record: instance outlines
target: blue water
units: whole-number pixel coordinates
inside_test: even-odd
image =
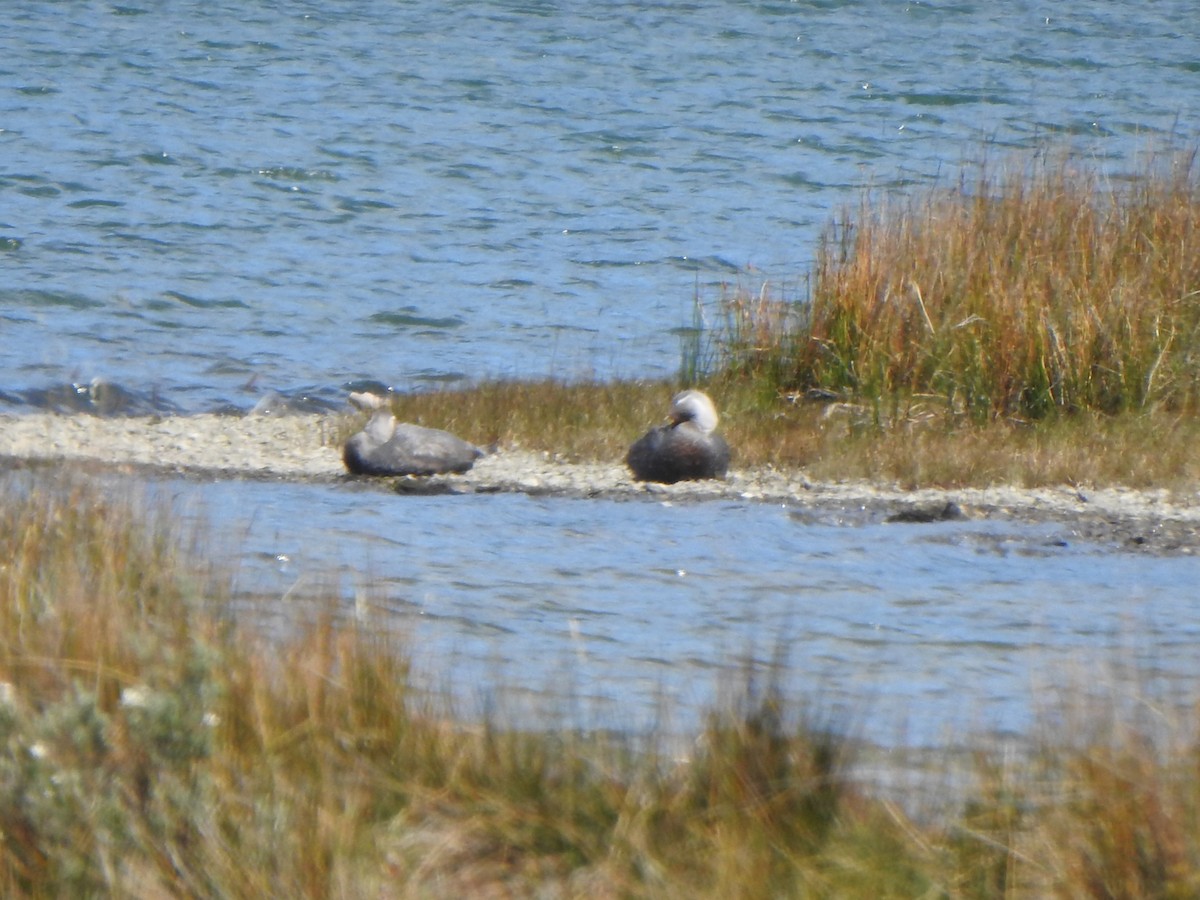
[[[218,524],[240,562],[237,585],[244,594],[262,599],[254,612],[284,631],[310,614],[304,598],[340,595],[346,615],[405,636],[430,684],[452,690],[470,712],[504,705],[588,726],[689,729],[750,671],[765,680],[773,658],[785,664],[777,674],[791,699],[812,700],[874,741],[925,744],[981,732],[1026,733],[1036,720],[1037,705],[1073,675],[1094,686],[1106,678],[1121,697],[1142,688],[1150,698],[1187,690],[1200,673],[1195,654],[1200,632],[1194,601],[1200,558],[1151,558],[1075,540],[1064,525],[984,522],[838,525],[835,519],[784,505],[745,502],[670,503],[497,495],[410,497],[337,485],[220,484],[205,488],[166,481],[164,488],[184,512]]]
[[[267,391],[341,405],[346,384],[365,379],[403,388],[487,377],[663,376],[679,367],[679,331],[692,325],[693,300],[716,301],[723,283],[757,290],[766,279],[784,296],[799,297],[819,230],[866,185],[902,191],[949,178],[985,155],[1001,161],[1068,145],[1116,173],[1137,168],[1137,154],[1195,145],[1200,107],[1200,55],[1191,0],[1071,4],[959,2],[482,2],[471,5],[366,0],[286,5],[251,0],[8,3],[0,34],[0,398],[12,404],[57,405],[63,397],[45,390],[105,378],[162,409],[248,408]]]
[[[675,373],[696,298],[711,306],[726,284],[798,298],[821,229],[865,188],[902,192],[956,179],[985,156],[1004,163],[1069,148],[1116,176],[1140,169],[1140,154],[1193,148],[1200,134],[1200,55],[1192,0],[1060,4],[867,0],[660,3],[341,0],[303,4],[223,0],[20,2],[6,3],[0,30],[0,408],[90,408],[93,378],[122,386],[126,411],[246,409],[274,390],[302,405],[343,407],[346,387],[365,381],[406,389],[491,377],[658,377]],[[955,727],[1027,728],[1037,686],[1074,661],[1126,661],[1147,678],[1195,679],[1197,562],[1121,555],[1035,528],[973,525],[836,527],[766,504],[665,505],[502,496],[402,498],[336,485],[167,485],[231,536],[241,587],[286,627],[295,598],[332,581],[350,609],[415,634],[429,672],[481,703],[502,683],[583,717],[646,721],[664,699],[685,718],[739,672],[739,658],[785,656],[789,683],[869,719],[881,740],[900,732],[921,743]]]

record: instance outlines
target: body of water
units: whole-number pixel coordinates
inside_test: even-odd
[[[449,688],[472,713],[509,702],[587,727],[695,727],[698,714],[722,702],[722,690],[751,673],[765,684],[774,660],[789,697],[810,699],[875,741],[926,744],[975,732],[1025,733],[1035,719],[1039,697],[1051,703],[1070,678],[1118,696],[1166,697],[1195,681],[1200,622],[1194,610],[1200,558],[1149,558],[1074,539],[1067,526],[988,522],[850,525],[791,506],[753,502],[669,503],[649,499],[593,500],[507,494],[417,497],[349,486],[228,483],[204,487],[164,481],[163,487],[180,509],[215,522],[233,546],[239,592],[267,601],[254,609],[286,628],[309,614],[304,599],[336,595],[368,625],[399,629],[434,686]]]
[[[679,367],[679,330],[692,324],[693,298],[715,299],[723,282],[756,289],[768,278],[785,296],[799,296],[820,229],[867,185],[901,190],[956,176],[962,163],[1071,146],[1116,172],[1134,169],[1138,152],[1193,145],[1200,111],[1200,44],[1190,0],[1135,4],[1106,0],[1078,4],[805,0],[798,2],[481,2],[467,9],[442,3],[347,0],[282,5],[258,1],[84,2],[7,4],[0,50],[0,402],[54,406],[73,400],[60,389],[101,379],[122,385],[144,406],[190,411],[250,407],[266,390],[341,405],[347,384],[365,379],[405,388],[466,378],[665,376]]]

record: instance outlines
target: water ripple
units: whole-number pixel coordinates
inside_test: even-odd
[[[242,343],[274,343],[259,383],[283,391],[348,371],[401,386],[440,367],[444,373],[659,375],[674,371],[691,298],[741,274],[748,280],[799,278],[826,217],[867,184],[899,189],[940,177],[983,146],[1037,149],[1048,140],[1072,140],[1116,163],[1142,149],[1146,134],[1187,145],[1180,124],[1198,100],[1192,55],[1172,36],[1188,8],[1175,1],[1125,10],[1116,22],[1103,6],[1046,16],[1022,3],[1003,8],[797,4],[677,8],[624,4],[563,12],[485,3],[468,25],[438,4],[367,3],[300,16],[250,11],[229,2],[191,4],[186,30],[155,8],[78,7],[65,17],[23,8],[9,15],[0,45],[8,72],[38,72],[1,94],[7,289],[79,296],[98,312],[122,297],[172,292],[193,297],[238,298],[321,338],[322,352],[278,338],[290,329],[231,329],[213,312],[208,343],[219,356],[258,356]],[[10,342],[8,379],[35,364],[203,397],[214,407],[240,400],[236,384],[200,372],[186,354],[171,358],[172,330],[131,332],[100,314],[94,324],[119,341],[160,344],[153,369],[134,350],[99,359],[71,340],[54,318],[25,322]],[[458,340],[429,364],[418,329],[392,336],[394,352],[382,367],[363,371],[373,336],[354,324],[389,308],[396,293],[439,297],[436,319],[457,320]],[[546,351],[531,351],[525,327],[549,311],[567,328]],[[616,328],[596,329],[616,298],[636,312]],[[337,297],[349,316],[327,318],[326,297]],[[68,281],[70,271],[87,271],[86,287]],[[938,53],[912,55],[912,46],[938,46]]]

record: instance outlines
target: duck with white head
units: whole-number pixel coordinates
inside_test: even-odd
[[[679,392],[672,399],[667,423],[651,430],[635,442],[628,451],[626,462],[636,481],[675,483],[680,481],[724,478],[728,470],[730,451],[725,439],[714,433],[719,420],[713,401],[703,392],[693,389]]]

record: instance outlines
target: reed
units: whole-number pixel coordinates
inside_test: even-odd
[[[913,398],[933,399],[977,422],[1008,416],[1036,420],[1053,412],[1091,410],[1110,414],[1151,409],[1195,412],[1200,384],[1200,173],[1194,154],[1165,160],[1150,159],[1140,172],[1118,181],[1065,154],[994,173],[985,163],[976,180],[901,200],[866,196],[855,214],[843,213],[821,236],[808,297],[787,299],[738,291],[725,298],[726,326],[721,367],[781,391],[816,391],[900,410]]]
[[[976,753],[976,785],[936,803],[944,812],[933,818],[911,818],[892,799],[854,781],[855,745],[844,728],[750,676],[688,742],[559,728],[528,732],[494,717],[470,722],[415,681],[402,639],[340,611],[335,601],[292,602],[290,630],[259,633],[242,600],[230,596],[228,575],[205,561],[205,535],[182,536],[168,509],[59,471],[25,471],[0,479],[0,867],[0,890],[5,896],[384,897],[533,896],[562,897],[1193,897],[1200,882],[1200,753],[1195,705],[1165,740],[1160,707],[1141,707],[1154,715],[1127,715],[1129,703],[1063,701],[1080,716],[1050,715],[1033,752],[1017,758],[983,745]]]

